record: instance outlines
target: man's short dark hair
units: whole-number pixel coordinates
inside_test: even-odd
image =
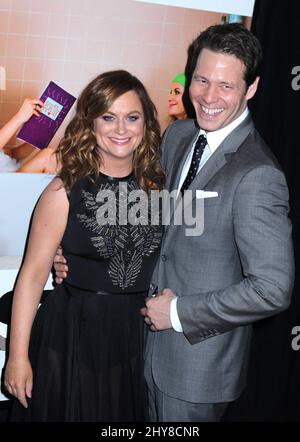
[[[191,78],[196,66],[199,55],[204,48],[208,49],[214,52],[233,55],[242,61],[245,66],[244,80],[249,87],[260,73],[262,54],[262,49],[259,41],[244,25],[237,23],[230,24],[221,24],[208,27],[205,31],[201,32],[197,38],[190,44],[188,51],[188,60],[186,68],[186,75]]]

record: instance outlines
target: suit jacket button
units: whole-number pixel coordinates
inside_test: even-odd
[[[164,263],[167,259],[166,255],[161,255],[161,259]]]

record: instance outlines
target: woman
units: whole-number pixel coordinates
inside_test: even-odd
[[[186,78],[184,73],[179,73],[173,78],[171,82],[171,86],[168,101],[168,113],[172,121],[179,119],[187,119],[187,114],[183,102],[183,96],[185,88],[186,82]]]
[[[60,173],[44,191],[35,211],[26,256],[16,286],[13,303],[9,357],[5,373],[5,385],[9,393],[17,397],[12,410],[12,420],[47,421],[139,421],[145,420],[146,398],[143,374],[143,320],[139,312],[144,303],[159,247],[162,233],[160,225],[145,225],[145,215],[135,224],[121,222],[118,209],[125,207],[125,214],[132,216],[133,202],[127,202],[131,191],[158,189],[164,175],[159,163],[160,128],[156,118],[156,110],[141,82],[126,71],[112,71],[100,75],[85,88],[78,99],[76,113],[58,147],[58,156],[62,167]],[[50,270],[58,244],[62,245],[69,267],[68,278],[51,293],[36,313],[42,291]],[[118,213],[114,220],[111,215]]]

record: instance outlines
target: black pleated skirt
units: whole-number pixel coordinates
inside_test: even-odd
[[[12,408],[11,421],[54,422],[134,422],[147,420],[147,397],[143,371],[143,359],[144,323],[139,311],[144,305],[144,297],[140,294],[125,294],[101,295],[64,285],[56,287],[39,309],[32,329],[30,345],[30,358],[33,370],[33,386],[32,397],[26,410],[16,399]]]

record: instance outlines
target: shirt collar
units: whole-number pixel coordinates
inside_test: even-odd
[[[226,126],[218,130],[210,132],[206,132],[202,129],[200,129],[199,135],[202,134],[206,136],[209,149],[212,155],[215,151],[220,145],[223,141],[241,122],[245,120],[245,119],[249,113],[249,111],[247,107],[246,108],[240,116],[232,122]]]

